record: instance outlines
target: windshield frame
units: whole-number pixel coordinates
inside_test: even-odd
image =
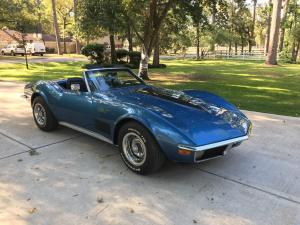
[[[89,73],[92,72],[98,72],[96,71],[103,72],[116,71],[116,72],[120,71],[124,71],[127,72],[141,83],[137,85],[146,85],[145,81],[140,77],[134,73],[131,69],[121,67],[123,68],[101,68],[91,69],[83,71],[83,77],[86,83],[87,88],[89,92],[95,92],[91,90],[88,80],[90,79],[89,77]],[[125,88],[123,87],[115,87],[117,88],[112,88],[114,89]],[[100,90],[96,89],[95,91],[102,91],[104,90]],[[127,87],[129,87],[128,85]]]

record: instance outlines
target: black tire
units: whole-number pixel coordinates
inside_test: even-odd
[[[158,144],[150,132],[143,126],[136,122],[128,122],[120,128],[118,136],[118,144],[121,156],[122,159],[128,168],[135,172],[139,174],[144,174],[142,175],[153,173],[162,167],[166,159]],[[143,143],[146,148],[146,152],[145,157],[141,165],[135,165],[130,161],[126,155],[126,151],[123,146],[123,138],[131,134],[135,134],[134,135],[138,136]],[[133,150],[130,151],[133,152]]]
[[[40,56],[43,56],[43,53],[41,53]]]
[[[12,50],[11,52],[11,56],[15,56],[16,55]]]
[[[58,123],[56,119],[50,110],[46,103],[42,97],[38,96],[39,97],[34,98],[32,106],[33,112],[33,117],[35,122],[39,129],[40,129],[47,132],[55,130],[58,126]],[[44,109],[43,112],[45,116],[44,123],[38,122],[37,116],[35,115],[35,111],[37,107],[41,107]]]

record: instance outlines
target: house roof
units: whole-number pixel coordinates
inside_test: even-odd
[[[18,42],[22,40],[22,34],[20,32],[13,30],[6,29],[2,29],[1,31],[0,29],[0,40],[3,41],[11,42],[14,41],[18,41]],[[25,40],[28,41],[32,40],[33,41],[40,40],[37,38],[33,36],[35,35],[31,34],[26,34],[24,37]]]
[[[0,29],[0,42],[11,42],[15,41],[20,42],[22,39],[22,33],[19,32],[14,30],[4,29]],[[42,39],[38,37],[38,35],[34,33],[27,33],[24,37],[25,40],[29,42],[30,41],[39,41],[43,40],[46,42],[55,42],[56,40],[56,39],[55,35],[49,34],[44,34],[42,35]],[[70,37],[65,37],[65,41],[68,42],[72,42],[72,38]],[[60,38],[61,43],[63,39],[64,38]]]

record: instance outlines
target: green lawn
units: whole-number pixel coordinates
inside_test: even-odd
[[[295,116],[300,117],[300,65],[286,64],[272,67],[264,65],[262,61],[237,61],[215,60],[196,61],[190,60],[166,60],[161,62],[169,66],[165,69],[154,69],[150,70],[151,83],[161,86],[174,89],[195,89],[211,91],[227,99],[242,109],[285,115]],[[64,77],[76,76],[80,76],[82,68],[83,62],[69,63],[60,63],[30,64],[31,69],[27,71],[22,64],[0,64],[0,79],[5,80],[15,80],[30,81],[42,79],[56,79]]]

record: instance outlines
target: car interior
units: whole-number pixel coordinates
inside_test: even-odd
[[[72,83],[73,84],[79,84],[80,86],[80,92],[87,92],[88,90],[86,86],[86,84],[84,80],[82,79],[84,78],[74,77],[72,78],[67,78],[69,79],[59,81],[58,84],[65,89],[70,90],[71,90]]]

